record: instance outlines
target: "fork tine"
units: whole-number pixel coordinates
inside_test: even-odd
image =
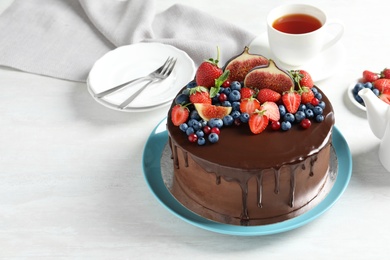
[[[172,72],[176,64],[177,60],[178,59],[174,59],[173,62],[172,62],[167,70],[166,76],[168,77]]]
[[[173,59],[172,57],[168,57],[164,64],[157,70],[156,69],[156,73],[162,74],[162,72],[163,74],[167,66],[169,66],[169,63],[170,65],[172,59]]]

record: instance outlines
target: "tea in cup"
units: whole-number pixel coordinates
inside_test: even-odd
[[[344,32],[344,27],[342,23],[338,21],[328,21],[325,12],[318,8],[310,5],[302,4],[288,4],[276,8],[270,11],[267,18],[267,23],[268,39],[270,48],[275,57],[280,61],[291,66],[299,66],[308,62],[323,51],[337,43],[341,38]],[[335,34],[331,27],[338,27]]]

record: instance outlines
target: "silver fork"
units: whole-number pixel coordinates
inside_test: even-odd
[[[168,57],[164,64],[160,67],[154,71],[147,75],[128,81],[116,86],[102,92],[98,93],[97,92],[94,96],[97,98],[101,98],[112,93],[117,91],[137,81],[144,80],[150,80],[159,77],[160,74],[163,73],[164,69],[166,70],[168,67],[172,62],[174,58]],[[175,58],[175,62],[176,64],[176,60]]]
[[[147,76],[148,78],[149,76],[149,82],[147,83],[139,89],[134,93],[118,106],[119,109],[123,109],[129,105],[146,87],[155,82],[163,80],[169,77],[173,70],[176,64],[177,60],[173,58],[169,58],[164,64],[161,68],[160,67],[156,73],[156,71]]]

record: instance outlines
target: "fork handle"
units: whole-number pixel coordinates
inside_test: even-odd
[[[139,89],[124,101],[118,106],[119,109],[123,109],[127,107],[143,90],[149,85],[154,82],[158,81],[158,79],[153,79],[155,80],[149,80],[149,82],[147,83]]]
[[[123,88],[126,86],[131,84],[139,80],[143,80],[148,79],[145,77],[141,77],[137,78],[127,82],[121,84],[109,89],[102,92],[98,93],[94,95],[97,98],[101,98],[105,96]]]

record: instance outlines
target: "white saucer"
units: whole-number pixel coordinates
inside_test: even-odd
[[[345,50],[344,46],[341,41],[338,42],[334,45],[328,49],[324,51],[312,59],[311,61],[304,65],[295,67],[290,65],[285,64],[279,61],[272,53],[269,47],[268,36],[266,32],[253,39],[249,47],[250,49],[250,53],[262,55],[279,63],[281,67],[287,70],[298,69],[304,69],[310,73],[312,77],[314,82],[317,82],[325,79],[331,76],[336,73],[338,68],[344,63],[345,59]]]
[[[158,43],[138,43],[119,47],[107,53],[94,64],[89,74],[87,82],[88,90],[94,99],[107,107],[121,111],[132,112],[138,112],[152,110],[169,104],[181,88],[194,78],[195,72],[195,65],[192,59],[184,52],[170,45]],[[127,81],[137,78],[141,76],[145,76],[162,65],[169,56],[177,58],[176,66],[170,76],[166,79],[148,86],[129,106],[124,109],[118,109],[117,106],[123,102],[128,97],[142,86],[145,82],[139,82],[99,99],[93,96],[96,94]]]

